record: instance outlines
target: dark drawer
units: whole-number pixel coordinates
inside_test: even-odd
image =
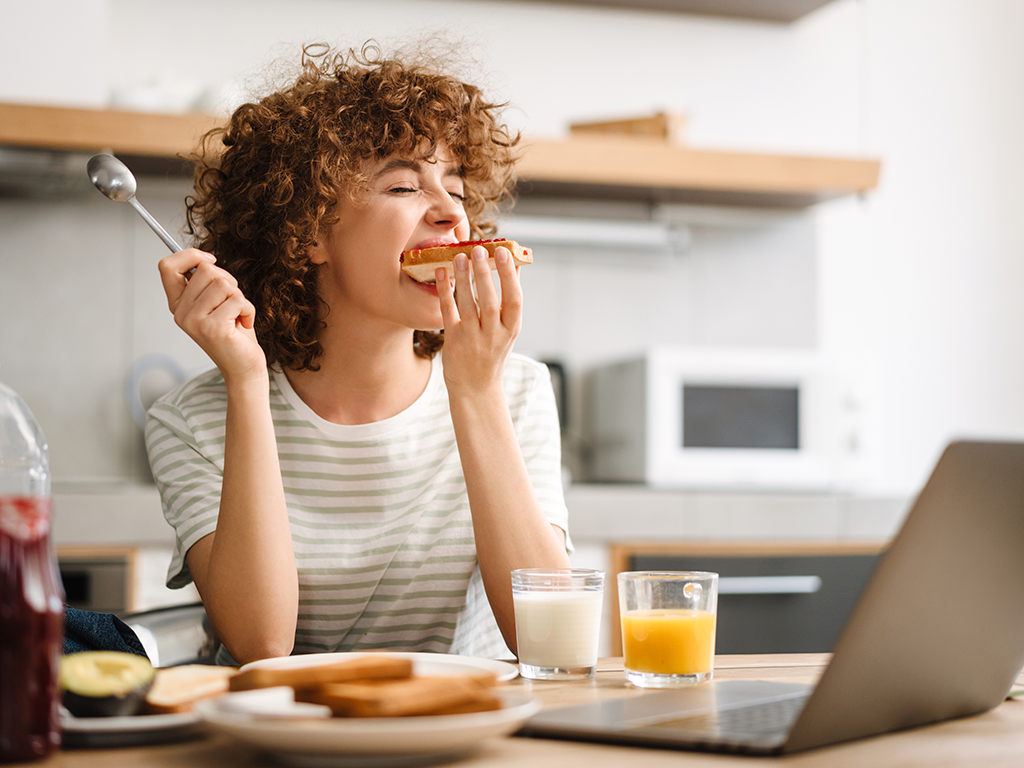
[[[716,652],[721,654],[758,653],[811,653],[830,652],[846,619],[871,575],[880,553],[860,554],[798,554],[755,556],[722,556],[691,554],[635,554],[623,563],[630,570],[703,570],[720,573]]]

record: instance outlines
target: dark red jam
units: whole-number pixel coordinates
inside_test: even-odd
[[[45,757],[61,744],[58,679],[63,633],[63,598],[50,544],[50,500],[46,497],[0,496],[0,762],[21,762]]]

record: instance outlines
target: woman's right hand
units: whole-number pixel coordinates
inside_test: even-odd
[[[176,323],[204,350],[221,372],[227,382],[255,376],[266,377],[266,357],[256,338],[254,329],[255,309],[242,293],[235,278],[225,270],[216,266],[214,255],[195,249],[186,249],[166,257],[159,262],[161,280]]]
[[[189,248],[160,261],[161,278],[175,321],[209,356],[222,373],[227,386],[221,490],[216,530],[192,545],[186,556],[189,570],[217,634],[234,657],[241,663],[271,656],[288,655],[293,650],[298,609],[298,578],[270,403],[266,357],[254,333],[255,308],[243,295],[234,276],[216,265],[213,255]]]

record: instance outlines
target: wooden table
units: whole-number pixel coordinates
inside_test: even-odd
[[[831,768],[885,768],[889,766],[972,767],[1024,766],[1024,700],[1008,700],[986,714],[778,758],[740,757],[518,737],[496,738],[485,742],[478,751],[462,759],[443,764],[467,768],[577,768],[603,768],[679,766],[751,767],[761,762],[773,766],[827,766]],[[219,734],[181,744],[131,748],[63,750],[41,764],[49,768],[120,768],[186,766],[190,768],[243,768],[278,765],[270,757]],[[595,679],[586,682],[534,683],[519,679],[507,684],[529,690],[546,708],[647,693],[624,682],[621,658],[602,661]],[[820,675],[828,658],[824,654],[719,656],[716,661],[716,679],[753,679],[811,683]],[[1024,687],[1024,674],[1017,683]]]

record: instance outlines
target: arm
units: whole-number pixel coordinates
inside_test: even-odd
[[[455,295],[443,269],[438,271],[437,285],[445,325],[444,368],[454,428],[463,467],[472,516],[477,554],[485,590],[506,644],[514,651],[517,643],[509,572],[518,568],[569,568],[563,531],[549,524],[537,503],[509,411],[502,382],[503,369],[521,324],[522,294],[509,252],[499,248],[496,259],[501,286],[500,300],[492,280],[484,248],[475,249],[471,263],[463,256],[455,259]],[[474,302],[470,282],[470,269],[476,276],[477,297]]]
[[[269,403],[269,376],[264,355],[253,332],[254,309],[241,293],[233,277],[213,264],[213,256],[191,249],[166,257],[160,264],[161,277],[176,323],[202,347],[223,374],[227,389],[224,472],[216,532],[193,544],[187,555],[188,566],[216,632],[234,658],[241,663],[263,657],[288,655],[293,647],[298,605],[297,573]],[[193,266],[197,271],[185,280]]]

